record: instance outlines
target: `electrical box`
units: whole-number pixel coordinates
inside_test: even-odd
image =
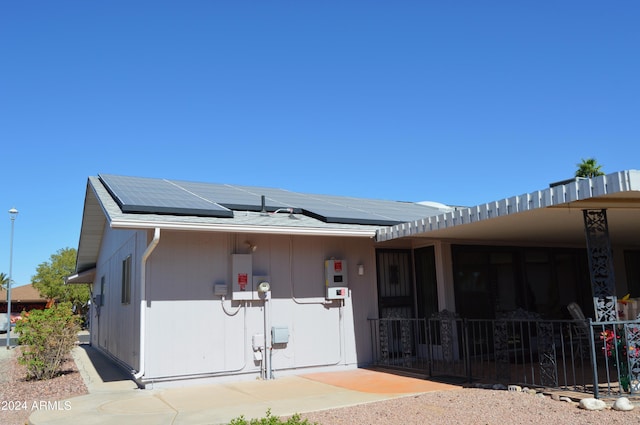
[[[259,333],[261,334],[254,334],[252,337],[252,347],[254,351],[263,350],[265,345],[264,334]]]
[[[232,254],[232,300],[249,300],[258,299],[258,295],[253,286],[252,265],[252,254]]]
[[[289,339],[289,332],[288,327],[277,326],[273,326],[271,330],[271,344],[287,344]]]
[[[226,296],[228,292],[228,289],[227,284],[223,283],[215,283],[214,286],[214,295],[219,296]]]
[[[326,299],[346,299],[348,296],[348,288],[344,287],[329,287],[327,288],[326,289]]]
[[[328,299],[344,299],[348,297],[347,261],[343,260],[330,259],[332,260],[325,260],[325,275],[326,297]]]
[[[254,356],[253,357],[255,361],[263,361],[263,356],[262,351],[265,347],[264,334],[254,334],[252,337],[252,344],[253,352]]]

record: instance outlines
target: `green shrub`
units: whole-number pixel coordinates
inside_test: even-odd
[[[301,420],[300,416],[299,414],[295,414],[284,422],[279,418],[271,415],[270,409],[268,409],[265,417],[258,419],[252,419],[248,422],[243,416],[233,419],[228,425],[320,425],[316,423],[310,423],[307,419]]]
[[[20,334],[18,342],[21,347],[21,354],[18,359],[19,363],[27,367],[27,379],[45,380],[53,378],[60,373],[62,365],[77,341],[77,334],[79,330],[79,321],[77,316],[73,314],[70,303],[62,303],[45,310],[33,310],[21,320],[16,323],[15,330]]]

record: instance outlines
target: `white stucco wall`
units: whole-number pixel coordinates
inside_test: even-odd
[[[293,373],[318,368],[353,367],[371,362],[371,344],[368,317],[377,317],[377,299],[375,277],[375,259],[373,241],[365,238],[346,238],[254,235],[163,231],[158,245],[147,262],[147,339],[145,379],[150,381],[189,376],[212,377],[245,374],[259,376],[261,364],[253,359],[252,335],[264,333],[264,301],[232,302],[230,290],[226,301],[213,293],[214,282],[231,283],[231,253],[248,253],[247,240],[258,247],[252,255],[253,274],[270,276],[272,298],[267,303],[268,333],[271,326],[283,326],[289,328],[289,343],[272,350],[272,369],[275,375]],[[352,297],[344,303],[325,304],[324,261],[332,257],[347,260],[349,285]],[[358,277],[356,264],[364,264],[365,274]]]
[[[93,296],[101,294],[103,298],[103,306],[93,305],[91,319],[91,343],[108,352],[133,369],[137,368],[139,364],[139,304],[140,295],[139,288],[140,263],[139,258],[147,242],[147,232],[142,231],[120,230],[107,229],[101,245],[100,254],[96,267],[96,276],[92,291]],[[123,260],[132,255],[131,268],[131,301],[127,304],[122,304],[122,274]],[[104,289],[101,282],[104,277]]]

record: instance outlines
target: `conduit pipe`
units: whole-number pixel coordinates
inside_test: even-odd
[[[291,298],[295,304],[302,305],[309,305],[313,304],[322,305],[333,305],[335,301],[340,301],[339,308],[339,316],[338,314],[340,330],[339,328],[339,339],[340,359],[333,363],[328,363],[320,365],[312,365],[315,366],[332,366],[337,365],[344,361],[346,365],[346,344],[344,336],[345,333],[344,328],[344,321],[343,314],[344,300],[332,300],[310,301],[304,302],[295,297],[295,289],[293,271],[293,240],[291,236],[289,238],[289,275],[291,291]]]
[[[145,370],[146,324],[146,263],[149,257],[159,243],[160,235],[160,228],[156,227],[154,230],[154,235],[152,240],[143,253],[141,261],[140,288],[140,337],[139,360],[139,368],[138,372],[134,374],[134,378],[138,380],[144,375]]]
[[[293,240],[291,236],[289,238],[289,275],[291,291],[291,297],[294,303],[301,305],[315,304],[326,305],[333,305],[334,300],[330,300],[324,299],[319,301],[315,300],[311,301],[302,301],[295,297],[295,291],[293,271]]]

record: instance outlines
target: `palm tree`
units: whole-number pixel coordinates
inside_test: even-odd
[[[6,290],[9,280],[8,276],[4,273],[0,273],[0,287]]]
[[[589,158],[587,159],[582,159],[582,163],[576,164],[578,166],[578,170],[574,173],[576,177],[589,177],[587,178],[594,177],[606,174],[601,170],[602,166],[598,164],[596,158]]]

